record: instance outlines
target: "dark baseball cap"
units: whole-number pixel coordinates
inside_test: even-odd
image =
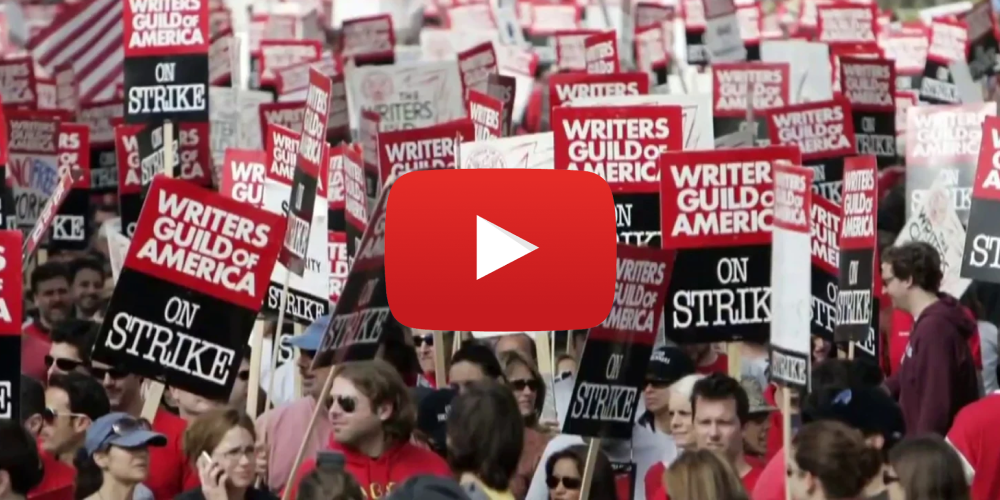
[[[431,446],[437,451],[443,451],[446,443],[447,427],[446,423],[448,411],[456,393],[453,389],[439,389],[431,392],[423,397],[418,404],[417,428],[432,441]]]
[[[886,450],[902,439],[906,431],[904,418],[900,407],[885,390],[879,387],[859,387],[830,391],[829,397],[822,398],[818,405],[803,410],[803,421],[807,423],[811,421],[836,420],[859,430],[866,436],[881,435],[885,441]]]
[[[649,362],[646,375],[648,379],[658,380],[665,382],[672,383],[684,377],[695,373],[695,366],[692,360],[682,351],[676,347],[663,346],[654,350]]]

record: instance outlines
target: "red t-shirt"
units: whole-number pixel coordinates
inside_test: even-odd
[[[1000,433],[996,432],[996,421],[1000,411],[1000,394],[995,393],[964,407],[956,416],[947,437],[952,444],[966,459],[976,472],[971,487],[972,499],[1000,499],[1000,477],[997,473],[1000,469]]]
[[[649,468],[644,479],[645,489],[647,493],[655,491],[658,489],[663,489],[663,479],[666,468],[665,464],[661,461],[658,461]],[[650,498],[654,498],[651,495]]]
[[[75,468],[59,460],[54,456],[42,449],[39,444],[38,450],[43,469],[43,477],[40,483],[28,493],[28,500],[74,500],[76,473]]]
[[[44,357],[49,354],[51,346],[51,342],[47,333],[34,320],[30,320],[23,325],[22,329],[23,333],[21,337],[21,369],[22,373],[34,378],[43,384],[47,382],[47,368],[44,363]]]
[[[754,490],[748,490],[748,494],[755,500],[785,500],[786,476],[784,453],[783,449],[778,449],[758,477]]]
[[[152,492],[156,500],[171,500],[184,491],[196,488],[200,485],[198,475],[188,463],[183,452],[182,445],[183,435],[186,428],[186,422],[179,417],[161,408],[159,408],[152,424],[152,430],[167,437],[167,445],[163,447],[149,447],[150,462],[149,475],[144,483]]]
[[[696,372],[705,375],[710,375],[714,373],[718,373],[727,374],[729,368],[727,354],[717,353],[717,358],[712,364],[696,367]]]

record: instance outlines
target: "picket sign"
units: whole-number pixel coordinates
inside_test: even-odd
[[[277,361],[281,344],[281,332],[284,324],[290,277],[292,273],[289,269],[285,274],[279,302],[279,308],[277,322],[277,328],[273,342],[271,359],[270,360],[270,376],[269,385],[266,396],[265,408],[270,408],[275,387],[274,381],[276,377],[274,375],[277,368]],[[252,350],[256,351],[263,348],[263,339],[261,335],[260,339],[254,338],[254,342],[260,341],[252,346]],[[256,371],[251,365],[251,377],[256,374],[259,382],[260,371],[259,360]],[[256,411],[255,406],[252,410],[248,405],[248,414],[256,415]],[[296,388],[299,384],[299,379],[297,374],[296,379]]]
[[[153,422],[162,399],[165,387],[163,383],[158,381],[150,381],[147,390],[141,414],[142,418],[151,423]],[[173,123],[170,121],[165,121],[163,125],[163,144],[164,160],[163,164],[164,168],[162,174],[169,178],[174,177],[174,146]]]
[[[441,389],[447,387],[447,369],[445,356],[446,350],[444,332],[436,329],[433,334],[434,338],[435,360],[435,380],[436,388]],[[461,332],[454,332],[455,343],[452,354],[461,346],[460,342],[461,336]]]
[[[581,487],[581,493],[580,498],[586,499],[590,499],[590,492],[597,458],[600,451],[601,438],[591,438],[589,441]]]

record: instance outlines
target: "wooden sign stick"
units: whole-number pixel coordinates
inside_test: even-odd
[[[286,266],[286,272],[282,287],[282,292],[280,297],[276,331],[273,338],[272,353],[270,361],[270,376],[266,396],[265,411],[271,407],[275,386],[275,374],[277,367],[277,359],[280,351],[281,341],[285,316],[285,310],[287,306],[287,300],[291,271]]]
[[[591,438],[588,447],[582,480],[580,498],[583,500],[590,500],[590,493],[594,472],[595,465],[597,460],[598,453],[600,452],[600,444],[601,440],[598,438]],[[593,499],[596,500],[604,500],[602,499]]]
[[[439,330],[433,331],[434,343],[435,382],[437,390],[447,387],[447,371],[446,354],[447,354],[445,337],[443,332]],[[460,332],[455,332],[456,339],[460,337]]]
[[[792,439],[791,410],[791,398],[790,394],[791,388],[787,387],[782,387],[782,399],[781,403],[782,421],[782,428],[784,448],[784,456],[786,467],[791,463],[792,457],[791,443]],[[791,488],[786,488],[785,500],[792,500],[791,492]]]
[[[141,417],[151,423],[154,421],[158,409],[164,393],[165,387],[163,383],[155,380],[150,380],[150,384],[144,402],[142,410]],[[173,126],[172,122],[167,121],[162,125],[163,137],[163,175],[169,178],[174,178],[174,173],[173,163],[174,161],[174,148]]]
[[[248,385],[248,393],[246,411],[247,415],[253,417],[257,417],[258,400],[260,381],[260,370],[262,361],[264,322],[259,316],[255,322],[251,337],[251,358]]]

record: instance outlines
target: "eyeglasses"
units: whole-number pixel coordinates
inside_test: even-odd
[[[250,371],[249,370],[245,370],[243,371],[239,371],[237,375],[238,379],[241,381],[248,381],[250,375]]]
[[[882,278],[882,283],[884,287],[888,287],[891,282],[896,279],[896,277],[891,275],[883,275]]]
[[[324,403],[328,412],[332,409],[332,405],[335,401],[344,413],[351,414],[356,410],[357,404],[357,398],[350,396],[332,396],[327,398]]]
[[[42,417],[44,422],[51,425],[57,418],[62,417],[86,417],[87,415],[80,413],[63,413],[51,408],[45,408],[42,412]]]
[[[106,377],[110,377],[113,380],[119,380],[127,376],[128,372],[116,368],[102,369],[104,368],[91,367],[90,370],[93,377],[99,381],[103,381]]]
[[[655,389],[661,389],[669,387],[671,384],[667,381],[656,379],[646,379],[643,387],[651,386]]]
[[[413,336],[414,346],[420,348],[425,342],[429,346],[434,346],[434,338],[433,334],[426,334],[428,335],[417,336]]]
[[[239,447],[223,452],[223,457],[228,460],[237,460],[242,457],[246,457],[252,460],[255,456],[256,451],[254,445],[250,445],[245,447]]]
[[[582,482],[581,478],[551,476],[546,477],[546,483],[549,489],[556,489],[561,483],[567,490],[578,490],[581,488]]]
[[[520,379],[516,380],[510,380],[509,384],[516,392],[520,392],[526,389],[530,389],[530,391],[535,393],[539,392],[539,387],[540,385],[538,381],[534,379]]]
[[[46,368],[50,368],[54,365],[60,370],[66,372],[71,372],[84,365],[84,363],[80,361],[67,358],[55,358],[49,355],[44,355],[44,361]]]
[[[151,430],[151,426],[149,422],[143,418],[138,419],[130,417],[122,417],[119,420],[112,424],[112,430],[115,435],[122,436],[138,431],[147,431]]]

